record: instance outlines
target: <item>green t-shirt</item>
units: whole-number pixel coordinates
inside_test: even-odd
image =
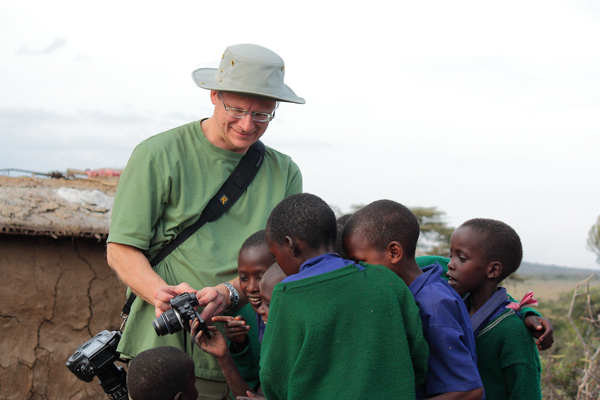
[[[201,130],[200,120],[148,138],[136,147],[121,177],[115,198],[108,241],[132,246],[141,249],[150,260],[182,230],[196,221],[200,213],[231,173],[243,155],[222,149],[210,143]],[[196,290],[235,278],[237,272],[237,256],[242,243],[253,233],[264,228],[270,212],[283,198],[302,191],[302,178],[298,166],[286,155],[267,147],[263,164],[249,187],[229,210],[217,220],[206,224],[155,267],[155,271],[171,286],[187,281]],[[205,379],[224,380],[221,370],[213,357],[196,348],[190,347],[189,335],[182,333],[158,337],[150,323],[155,317],[154,307],[137,298],[134,303],[118,350],[126,356],[133,357],[143,350],[159,346],[170,345],[186,350],[193,358],[196,368],[196,375]]]

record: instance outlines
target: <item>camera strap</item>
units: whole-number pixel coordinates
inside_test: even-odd
[[[212,222],[220,217],[239,199],[256,175],[264,159],[265,147],[261,141],[258,141],[252,145],[241,159],[236,167],[215,195],[208,203],[200,215],[199,219],[193,224],[186,228],[177,236],[166,245],[161,250],[150,262],[152,267],[156,266],[176,248],[198,230],[202,226],[207,222]],[[132,292],[126,302],[121,312],[121,316],[124,320],[120,330],[122,331],[134,301],[137,296]]]

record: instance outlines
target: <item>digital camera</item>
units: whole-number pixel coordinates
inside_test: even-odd
[[[126,384],[126,370],[122,367],[117,367],[113,362],[120,359],[116,350],[121,337],[121,332],[103,330],[78,348],[68,360],[66,364],[70,371],[74,374],[81,380],[87,382],[91,382],[96,375],[99,379],[99,383],[110,400],[128,400],[128,392]]]
[[[163,313],[152,322],[154,328],[158,336],[163,336],[167,334],[172,334],[181,331],[183,328],[190,332],[190,322],[197,318],[199,320],[201,328],[207,338],[211,337],[210,333],[204,321],[195,309],[199,304],[195,294],[186,292],[174,297],[170,299],[170,304],[172,308]]]

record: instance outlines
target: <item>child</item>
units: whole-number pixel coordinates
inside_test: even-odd
[[[186,353],[177,348],[169,346],[163,346],[146,350],[137,355],[128,365],[127,384],[130,400],[195,400],[198,396],[198,392],[195,386],[196,381],[193,361]]]
[[[282,281],[286,276],[277,263],[274,263],[267,271],[263,276],[263,278],[260,283],[260,291],[262,303],[258,311],[261,317],[265,324],[267,323],[269,313],[269,309],[272,297],[272,293],[274,288],[276,284]]]
[[[257,313],[261,303],[259,284],[263,275],[275,261],[274,257],[270,254],[266,241],[265,230],[261,230],[251,235],[243,244],[240,250],[238,258],[238,274],[240,287],[241,291],[248,300],[249,304],[239,311],[247,316],[238,315],[236,318],[226,316],[214,317],[213,321],[226,322],[225,327],[225,331],[227,338],[231,343],[230,349],[233,354],[241,352],[245,350],[249,344],[247,335],[250,328],[247,317],[249,309],[253,310],[251,318],[257,325],[258,343],[262,342],[262,337],[264,334],[264,323],[261,318]]]
[[[218,360],[234,396],[245,394],[248,391],[256,391],[260,385],[259,376],[260,345],[265,325],[261,317],[257,312],[262,303],[259,287],[263,275],[274,262],[274,258],[269,252],[265,236],[265,231],[261,230],[248,237],[241,247],[238,258],[238,274],[241,291],[250,302],[240,310],[240,315],[235,317],[227,316],[217,316],[212,318],[213,322],[224,322],[226,338],[230,341],[229,350],[221,354],[222,348],[217,352],[212,346],[200,347],[213,356],[215,352],[224,359]],[[237,375],[239,373],[246,385],[241,381]],[[217,346],[220,342],[214,342],[213,346]],[[228,365],[233,360],[234,366]],[[200,345],[199,338],[195,341]]]
[[[439,264],[434,264],[421,270],[415,260],[416,245],[420,232],[418,220],[410,210],[399,203],[389,200],[379,200],[360,209],[346,222],[343,234],[343,246],[350,259],[384,265],[398,275],[408,286],[419,308],[425,338],[429,346],[428,367],[425,384],[417,389],[417,399],[431,398],[444,394],[443,399],[482,399],[484,394],[477,366],[475,343],[468,312],[461,298],[441,277],[443,270]]]
[[[505,288],[498,287],[498,283],[517,270],[522,260],[522,247],[519,236],[511,227],[502,222],[489,219],[472,219],[461,225],[451,236],[451,259],[448,265],[448,276],[450,285],[462,296],[468,295],[465,300],[471,319],[475,336],[480,373],[488,400],[503,399],[541,399],[540,377],[541,369],[538,351],[532,338],[522,321],[519,314],[506,306],[510,303]]]
[[[233,394],[236,398],[243,395],[257,392],[261,393],[258,386],[253,389],[244,384],[244,378],[237,369],[224,337],[214,326],[207,326],[212,333],[212,337],[209,339],[204,336],[202,331],[199,332],[199,324],[196,319],[192,325],[191,335],[195,338],[195,342],[200,346],[202,350],[214,356],[222,369]],[[260,296],[262,301],[258,312],[262,321],[266,324],[268,316],[268,306],[270,302],[272,290],[276,283],[278,283],[286,276],[275,262],[264,274],[260,282]],[[213,317],[214,320],[219,317]]]
[[[269,308],[268,324],[262,345],[260,378],[263,390],[268,400],[295,398],[317,399],[414,398],[415,382],[420,385],[423,381],[428,353],[417,308],[405,284],[386,268],[356,263],[343,259],[333,252],[337,226],[333,211],[322,199],[310,194],[304,193],[290,196],[280,202],[271,213],[267,222],[267,244],[287,278],[275,286]]]
[[[521,315],[524,316],[524,322],[533,337],[537,339],[536,344],[539,350],[546,350],[550,348],[554,342],[553,335],[553,325],[550,319],[544,317],[535,309],[528,307],[523,307],[521,310]],[[441,265],[444,271],[442,275],[442,278],[447,281],[448,279],[447,275],[449,259],[441,256],[420,256],[415,258],[419,267],[423,269],[427,266],[437,263]],[[509,293],[507,298],[512,302],[518,303]]]

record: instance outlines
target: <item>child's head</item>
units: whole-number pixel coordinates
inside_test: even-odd
[[[264,322],[266,323],[268,318],[269,313],[269,309],[273,290],[275,285],[285,279],[286,275],[281,269],[277,263],[274,263],[265,273],[262,280],[260,282],[260,291],[262,299],[262,304],[257,312],[261,315]]]
[[[343,258],[348,258],[343,248],[342,243],[342,235],[345,223],[353,214],[346,214],[337,218],[337,234],[335,243],[334,248],[335,252]]]
[[[251,235],[243,244],[240,250],[238,260],[238,271],[240,288],[248,300],[255,312],[260,307],[261,301],[259,283],[262,277],[265,272],[275,260],[270,253],[266,240],[265,231],[261,230]]]
[[[301,193],[290,196],[281,201],[273,210],[268,218],[266,232],[269,249],[276,258],[278,264],[287,275],[297,274],[301,265],[308,259],[328,252],[332,252],[337,233],[337,226],[334,212],[323,200],[313,194]]]
[[[342,244],[347,255],[352,259],[372,264],[378,264],[391,268],[402,259],[414,259],[417,241],[420,233],[419,223],[415,215],[406,207],[394,201],[388,200],[380,200],[369,204],[354,213],[345,224],[342,239]]]
[[[195,386],[195,373],[193,360],[184,352],[177,348],[169,346],[162,346],[143,351],[129,363],[127,377],[127,386],[131,400],[192,400],[197,398],[198,392]]]
[[[451,259],[448,265],[448,274],[449,282],[461,296],[474,292],[485,285],[496,285],[519,268],[522,258],[522,246],[518,234],[508,225],[500,221],[489,219],[471,219],[460,226],[455,230],[450,239],[451,253]]]

